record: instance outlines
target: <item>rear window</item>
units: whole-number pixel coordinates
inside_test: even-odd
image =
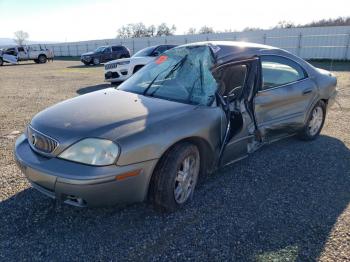
[[[112,46],[112,51],[116,51],[114,52],[119,51],[123,51],[126,49],[124,47],[120,46]]]

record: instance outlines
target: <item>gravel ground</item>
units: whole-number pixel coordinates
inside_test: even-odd
[[[67,98],[110,86],[103,83],[103,67],[81,67],[78,62],[66,61],[57,61],[42,65],[26,63],[15,66],[2,66],[0,70],[0,261],[41,260],[68,261],[75,260],[150,261],[184,260],[301,261],[344,261],[350,259],[350,153],[350,64],[334,64],[332,69],[338,77],[339,99],[342,109],[336,105],[329,111],[324,129],[318,140],[311,142],[304,142],[291,138],[264,147],[246,159],[213,174],[197,188],[194,200],[184,209],[172,214],[160,214],[144,203],[123,207],[96,209],[81,209],[65,205],[59,205],[32,189],[14,163],[12,151],[17,133],[21,132],[35,114],[48,106]]]

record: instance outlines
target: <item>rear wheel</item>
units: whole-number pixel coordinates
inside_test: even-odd
[[[304,140],[312,140],[316,139],[319,135],[321,131],[324,124],[326,113],[326,105],[323,101],[319,101],[314,107],[311,111],[306,124],[303,130],[300,132],[299,137]]]
[[[0,66],[4,65],[3,64],[3,60],[0,56]]]
[[[188,143],[183,143],[176,145],[162,157],[156,168],[152,177],[150,188],[150,199],[156,209],[171,212],[177,210],[187,203],[192,198],[198,178],[200,167],[200,155],[198,149],[195,145]]]
[[[39,55],[38,59],[39,63],[46,63],[47,61],[47,57],[44,55]]]

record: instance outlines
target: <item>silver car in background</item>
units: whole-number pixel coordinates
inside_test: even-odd
[[[202,42],[179,46],[167,51],[144,67],[118,87],[94,92],[64,101],[41,112],[32,119],[25,133],[17,139],[15,153],[18,164],[34,188],[48,196],[76,206],[101,206],[150,200],[157,209],[171,211],[181,207],[192,198],[198,179],[217,169],[246,157],[263,145],[290,135],[298,135],[301,139],[310,140],[317,138],[324,124],[327,108],[333,103],[336,93],[336,79],[331,73],[314,67],[303,60],[283,50],[269,46],[234,42]]]

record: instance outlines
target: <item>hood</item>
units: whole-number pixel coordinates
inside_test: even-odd
[[[122,59],[118,59],[110,61],[104,64],[113,64],[119,62],[125,62],[130,61],[130,58],[120,58]]]
[[[138,132],[142,132],[147,126],[151,126],[158,122],[166,120],[168,121],[173,117],[183,114],[195,108],[195,106],[144,96],[123,91],[112,88],[94,92],[74,98],[65,101],[48,108],[36,115],[31,122],[31,126],[38,131],[58,140],[61,145],[67,146],[83,138],[92,137],[99,137],[113,140],[117,140],[118,138]]]
[[[80,56],[87,56],[95,54],[95,52],[86,52],[88,53],[84,53]]]

